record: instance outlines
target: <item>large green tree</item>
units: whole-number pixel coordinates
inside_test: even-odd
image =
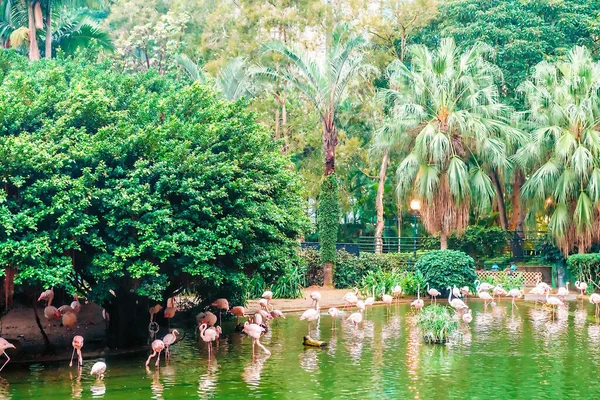
[[[305,222],[299,184],[269,134],[244,110],[244,104],[218,100],[211,90],[198,84],[188,86],[152,72],[130,75],[113,72],[103,66],[87,66],[80,60],[32,63],[3,51],[0,55],[1,78],[0,103],[4,117],[0,127],[0,176],[4,185],[0,207],[0,263],[4,268],[16,268],[16,283],[41,288],[55,286],[84,295],[104,306],[111,315],[109,335],[111,345],[122,346],[140,341],[146,334],[148,301],[161,301],[188,288],[205,301],[225,295],[237,304],[244,301],[251,273],[260,272],[267,281],[278,274],[283,264],[295,260],[297,240]]]
[[[371,72],[373,68],[365,59],[362,50],[367,43],[363,37],[352,32],[346,23],[336,25],[325,50],[325,56],[320,62],[306,52],[289,47],[281,40],[265,45],[266,50],[280,55],[289,63],[282,69],[264,68],[260,75],[282,80],[297,89],[313,107],[319,115],[321,121],[324,158],[324,189],[334,190],[337,198],[337,183],[330,182],[335,179],[335,162],[338,139],[339,109],[341,105],[349,96],[348,89],[355,80]],[[336,229],[323,229],[329,234],[321,238],[322,249],[325,255],[334,255],[340,214],[339,207],[332,207],[328,199],[326,209],[327,215],[320,216],[330,224],[335,224]],[[333,286],[333,257],[324,257],[324,285]],[[322,195],[329,199],[331,195],[322,191]]]
[[[502,168],[506,162],[505,140],[518,140],[518,132],[506,123],[512,111],[500,102],[497,83],[502,74],[497,66],[489,61],[490,47],[480,43],[461,51],[450,37],[442,40],[439,48],[432,51],[420,44],[409,47],[411,65],[395,62],[389,66],[390,89],[384,90],[384,94],[393,106],[395,125],[414,137],[409,154],[401,163],[397,170],[398,194],[404,198],[418,198],[424,206],[421,212],[425,226],[430,233],[440,235],[441,249],[447,249],[447,236],[453,232],[462,233],[468,225],[471,209],[489,212],[495,193],[495,188],[488,174],[490,168]]]
[[[529,118],[532,128],[526,144],[520,148],[515,157],[524,169],[532,171],[522,188],[522,195],[529,203],[531,216],[544,211],[550,213],[549,230],[556,244],[566,256],[576,248],[582,254],[600,239],[600,63],[592,60],[590,52],[585,47],[575,47],[569,53],[566,61],[555,63],[542,62],[536,66],[532,78],[518,87],[525,95]]]

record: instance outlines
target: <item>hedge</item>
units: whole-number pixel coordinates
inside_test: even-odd
[[[576,254],[572,255],[567,258],[567,266],[570,273],[578,280],[586,281],[590,287],[590,282],[594,282],[597,288],[600,283],[600,253],[591,253],[589,254]]]

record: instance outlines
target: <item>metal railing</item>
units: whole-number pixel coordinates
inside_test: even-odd
[[[423,242],[425,238],[417,237],[383,237],[379,240],[373,236],[360,236],[358,242],[359,248],[361,252],[368,252],[375,253],[373,252],[390,253],[407,253],[421,250]]]

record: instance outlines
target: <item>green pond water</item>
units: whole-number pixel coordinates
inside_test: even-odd
[[[67,364],[32,365],[29,369],[13,368],[3,371],[0,383],[0,399],[66,399],[70,398],[141,399],[182,399],[205,398],[231,399],[262,398],[305,399],[328,398],[518,398],[523,399],[600,398],[600,326],[594,316],[594,309],[587,303],[569,303],[569,310],[561,310],[553,320],[549,313],[530,303],[519,302],[519,309],[512,312],[509,300],[484,310],[482,303],[472,301],[473,319],[469,330],[461,324],[462,335],[447,345],[424,345],[408,305],[392,306],[389,316],[383,306],[369,309],[355,338],[350,324],[338,319],[337,329],[332,332],[332,319],[325,314],[311,335],[330,342],[327,348],[304,348],[301,337],[307,333],[307,324],[296,315],[289,315],[270,331],[261,341],[272,353],[270,357],[261,352],[253,358],[251,340],[228,326],[210,361],[204,343],[196,343],[192,333],[173,347],[171,361],[157,369],[152,361],[149,371],[144,367],[145,355],[107,359],[108,368],[104,381],[97,382],[89,373],[95,360],[85,360],[81,375]]]

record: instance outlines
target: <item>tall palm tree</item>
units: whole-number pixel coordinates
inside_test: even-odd
[[[277,54],[285,60],[284,65],[277,69],[271,68],[263,68],[259,75],[279,80],[298,90],[313,107],[319,115],[321,119],[323,148],[325,156],[324,179],[328,188],[337,188],[336,184],[332,184],[331,180],[335,179],[335,155],[338,142],[338,111],[340,106],[349,95],[348,90],[349,86],[356,78],[363,77],[375,71],[375,68],[368,63],[362,51],[367,44],[363,37],[352,33],[347,24],[343,23],[335,25],[322,58],[304,51],[292,48],[280,41],[270,43],[265,46],[265,51]],[[324,285],[329,286],[333,285],[333,260],[325,260],[324,267]],[[335,218],[328,218],[328,227],[320,228],[320,234],[324,230],[335,233],[340,220]],[[325,249],[322,242],[322,250],[331,254],[331,249]],[[333,208],[329,211],[334,213]]]
[[[411,138],[410,153],[401,162],[397,171],[397,189],[399,196],[405,199],[412,197],[420,200],[422,205],[421,215],[426,229],[431,233],[440,235],[441,249],[447,249],[447,236],[453,232],[462,233],[468,225],[471,207],[478,211],[489,211],[496,192],[487,168],[502,168],[506,166],[506,141],[520,140],[521,134],[507,123],[513,111],[499,101],[497,83],[501,76],[499,68],[486,59],[491,51],[488,46],[478,43],[462,53],[453,40],[448,38],[442,40],[438,49],[431,51],[421,44],[409,47],[411,66],[395,60],[389,67],[390,89],[383,90],[383,94],[393,105],[393,121],[397,128],[406,132]]]
[[[566,256],[576,248],[582,253],[589,249],[593,242],[600,240],[600,63],[593,61],[589,51],[582,47],[575,47],[569,53],[566,61],[553,64],[544,62],[537,65],[531,79],[520,85],[519,91],[524,93],[529,110],[528,116],[532,126],[528,143],[517,152],[515,158],[525,169],[536,169],[526,180],[521,191],[523,198],[527,201],[532,215],[546,208],[551,214],[548,227],[555,242]]]

